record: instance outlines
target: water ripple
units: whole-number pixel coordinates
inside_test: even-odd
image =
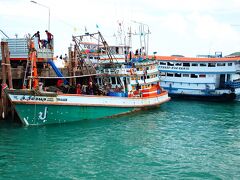
[[[67,124],[25,128],[19,125],[15,125],[0,122],[0,169],[1,179],[22,179],[28,177],[31,179],[240,179],[240,112],[239,114],[240,107],[238,103],[232,103],[228,104],[187,101],[173,101],[158,108],[112,119],[106,119],[80,122]]]

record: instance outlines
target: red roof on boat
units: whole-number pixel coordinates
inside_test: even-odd
[[[240,61],[240,57],[228,57],[216,58],[218,57],[214,58],[209,58],[193,57],[183,57],[167,56],[156,56],[155,55],[156,60],[167,61],[178,61],[195,62],[217,62],[221,61],[219,62],[228,61]],[[151,58],[155,56],[153,56],[149,57]]]

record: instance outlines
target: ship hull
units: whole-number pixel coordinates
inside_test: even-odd
[[[233,93],[229,94],[212,95],[205,95],[189,94],[179,94],[169,93],[169,96],[172,98],[185,99],[194,100],[207,101],[224,102],[230,102],[235,100],[236,98],[236,94]]]
[[[119,108],[120,107],[88,106],[77,106],[75,105],[71,106],[63,105],[65,106],[59,105],[45,105],[39,104],[35,105],[27,104],[16,104],[15,107],[17,113],[19,117],[23,124],[27,126],[30,125],[44,125],[49,124],[64,123],[92,119],[99,119],[101,118],[114,116],[122,114],[129,113],[135,110],[137,110],[137,108],[128,107],[130,108],[123,107]]]
[[[140,98],[118,97],[101,96],[75,95],[66,94],[62,95],[54,95],[42,94],[34,95],[30,93],[20,93],[25,91],[18,91],[10,90],[6,92],[18,115],[22,123],[27,126],[30,125],[42,125],[49,124],[64,123],[84,120],[91,119],[98,119],[120,115],[143,109],[155,107],[161,104],[170,100],[167,92],[164,92],[155,97],[143,98],[145,97]]]

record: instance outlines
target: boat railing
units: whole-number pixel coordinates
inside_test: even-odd
[[[240,81],[229,81],[225,82],[225,87],[228,88],[240,88]]]

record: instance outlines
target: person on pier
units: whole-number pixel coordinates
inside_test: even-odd
[[[49,32],[47,31],[49,30],[45,30],[47,37],[47,41],[50,49],[54,48],[52,47],[53,41],[53,35]]]

